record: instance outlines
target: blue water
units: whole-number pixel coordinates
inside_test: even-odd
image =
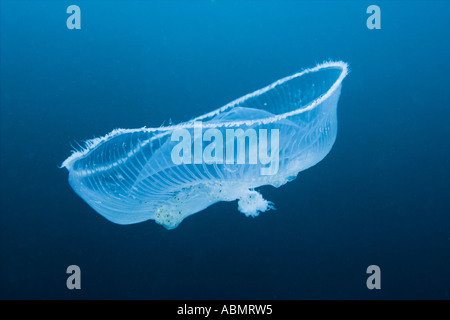
[[[450,2],[428,1],[329,1],[182,1],[181,2],[107,1],[1,1],[1,29],[0,198],[0,299],[119,299],[387,299],[450,298],[450,206],[449,202],[450,112],[448,95],[450,67]],[[73,192],[68,183],[66,170],[57,168],[79,141],[103,135],[115,128],[157,127],[172,120],[175,124],[210,111],[234,99],[299,70],[330,59],[347,61],[351,72],[344,81],[338,108],[339,133],[332,151],[322,162],[303,172],[295,180],[280,188],[264,187],[260,190],[266,199],[275,202],[277,210],[250,219],[237,211],[237,202],[221,202],[185,220],[177,229],[169,231],[151,221],[127,226],[116,225],[101,217]],[[66,268],[73,263],[81,268],[81,290],[66,289]],[[81,7],[81,30],[66,29],[67,7],[73,3]],[[381,30],[370,30],[366,27],[367,7],[376,3],[381,9]],[[381,290],[366,289],[367,267],[374,264],[381,268]]]

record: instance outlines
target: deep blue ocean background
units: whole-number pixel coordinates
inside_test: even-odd
[[[450,40],[450,1],[216,1],[1,1],[1,26],[0,236],[0,299],[450,299]],[[249,219],[237,211],[237,202],[222,202],[186,219],[176,230],[168,231],[152,221],[126,226],[112,224],[89,207],[69,186],[67,170],[58,168],[76,143],[121,128],[153,127],[188,120],[300,70],[330,59],[348,61],[351,72],[344,81],[338,108],[339,129],[336,143],[327,157],[317,165],[299,174],[297,179],[280,188],[262,187],[263,197],[274,202],[277,209]],[[66,289],[66,267],[73,264],[81,266],[81,290]],[[381,290],[366,289],[366,268],[373,264],[381,267]],[[66,29],[67,7],[73,3],[81,7],[81,30]],[[373,3],[381,7],[381,30],[368,30],[366,8]]]

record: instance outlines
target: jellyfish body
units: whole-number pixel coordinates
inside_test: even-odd
[[[159,128],[117,129],[103,137],[87,141],[85,149],[73,153],[62,165],[69,170],[69,182],[75,192],[95,210],[110,221],[120,224],[131,224],[153,219],[168,229],[174,229],[185,218],[204,209],[217,202],[238,200],[238,210],[248,216],[255,216],[272,208],[273,204],[265,199],[254,189],[267,184],[278,187],[295,178],[299,172],[313,166],[325,157],[331,149],[336,137],[337,129],[336,112],[342,81],[347,74],[347,65],[343,62],[327,62],[277,81],[266,87],[244,96],[220,108],[185,123]]]

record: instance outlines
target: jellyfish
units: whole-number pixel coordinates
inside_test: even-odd
[[[267,185],[279,187],[296,178],[298,173],[315,165],[327,155],[335,142],[337,131],[337,105],[343,80],[349,71],[346,63],[340,61],[323,63],[281,79],[263,88],[246,95],[210,112],[185,122],[158,128],[116,129],[105,136],[88,140],[82,150],[75,150],[61,165],[69,171],[69,182],[74,191],[97,212],[107,219],[118,224],[131,224],[153,219],[167,229],[174,229],[187,217],[203,210],[220,201],[238,201],[238,210],[247,216],[253,217],[274,208],[274,204],[263,197],[257,188]]]

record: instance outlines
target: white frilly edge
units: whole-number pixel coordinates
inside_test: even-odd
[[[214,127],[234,127],[244,125],[248,126],[256,124],[263,124],[272,123],[288,117],[312,110],[314,108],[330,97],[339,86],[348,73],[348,64],[342,61],[328,61],[311,68],[305,69],[292,75],[281,79],[263,88],[243,96],[211,112],[205,114],[187,122],[166,127],[150,128],[145,127],[133,129],[125,129],[119,128],[112,131],[104,136],[91,139],[86,141],[84,147],[80,150],[74,150],[71,155],[62,163],[61,168],[65,167],[70,170],[73,162],[87,154],[100,144],[122,134],[138,132],[159,132],[163,134],[174,130],[194,127],[194,121],[198,121],[203,119],[212,117],[220,113],[241,103],[245,100],[264,93],[283,83],[308,73],[315,72],[327,68],[341,68],[341,74],[325,94],[321,96],[307,105],[298,109],[279,115],[262,119],[227,122],[216,124],[203,124],[203,128]]]

